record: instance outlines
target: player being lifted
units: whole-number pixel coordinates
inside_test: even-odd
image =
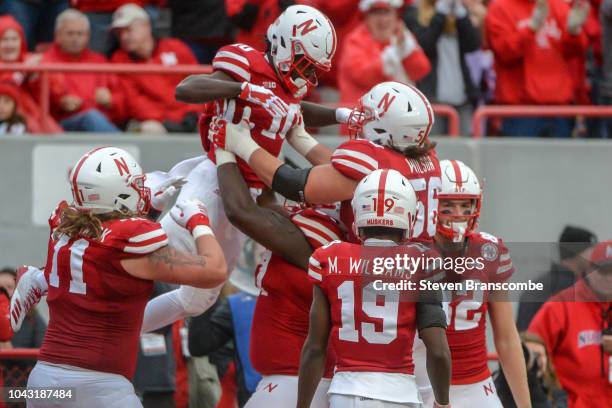
[[[216,287],[226,280],[227,271],[223,253],[212,232],[204,208],[195,201],[179,203],[169,212],[174,220],[192,235],[197,249],[195,256],[170,248],[166,234],[159,224],[144,218],[150,204],[150,190],[144,186],[145,177],[140,166],[129,153],[114,147],[96,148],[84,155],[72,169],[69,180],[74,200],[73,205],[61,202],[50,218],[50,235],[44,277],[48,287],[49,322],[38,361],[28,378],[28,387],[47,388],[59,386],[76,390],[74,406],[100,407],[142,407],[129,381],[135,370],[139,336],[145,306],[152,292],[154,280],[206,288]],[[29,400],[28,407],[48,406],[49,402]]]
[[[486,330],[486,313],[490,315],[496,349],[502,368],[507,379],[517,407],[526,408],[531,406],[523,353],[512,310],[512,304],[506,300],[506,293],[455,292],[449,306],[447,335],[452,357],[452,379],[449,398],[454,408],[502,408],[487,363]],[[445,257],[467,257],[483,259],[484,269],[467,271],[461,275],[449,272],[446,279],[469,279],[484,282],[504,282],[511,276],[514,270],[508,249],[501,240],[489,234],[476,231],[481,206],[482,190],[475,173],[461,161],[443,159],[440,163],[442,174],[442,187],[439,196],[438,222],[434,244]]]
[[[440,300],[415,303],[416,297],[404,298],[399,291],[377,291],[375,280],[380,278],[365,268],[355,268],[350,264],[373,255],[393,258],[397,253],[417,258],[427,250],[422,244],[408,242],[417,210],[416,196],[407,179],[395,170],[376,170],[364,178],[357,186],[352,203],[357,233],[363,245],[337,241],[316,250],[310,259],[308,273],[315,283],[308,336],[302,351],[299,376],[298,408],[308,408],[314,392],[323,371],[329,338],[336,355],[336,368],[329,390],[331,408],[374,407],[420,407],[421,403],[415,378],[413,374],[412,347],[416,329],[427,347],[427,367],[437,403],[433,406],[447,406],[451,364],[445,332],[446,319]],[[405,278],[410,279],[407,271]]]
[[[345,236],[340,227],[340,223],[333,218],[336,208],[312,207],[302,207],[285,208],[278,206],[273,193],[265,206],[261,201],[264,195],[260,196],[259,205],[253,200],[236,164],[229,162],[218,166],[218,175],[220,192],[228,218],[237,228],[269,250],[256,276],[257,284],[261,291],[258,297],[252,324],[251,347],[251,360],[253,365],[263,376],[255,392],[246,404],[246,408],[275,408],[296,406],[297,398],[297,380],[300,352],[308,331],[308,314],[312,299],[312,285],[307,276],[308,261],[313,250]],[[332,355],[328,360],[323,380],[319,384],[311,405],[312,408],[328,408],[327,390],[333,371],[334,360]]]
[[[331,154],[331,162],[306,169],[294,169],[260,147],[253,138],[253,132],[245,125],[227,125],[226,132],[217,136],[216,143],[245,160],[265,184],[290,200],[321,204],[344,201],[342,211],[343,222],[349,229],[352,223],[352,214],[349,201],[359,181],[375,169],[395,169],[409,180],[417,195],[419,211],[413,237],[430,241],[435,234],[435,217],[437,209],[437,193],[440,187],[440,170],[433,143],[427,139],[434,121],[433,111],[427,98],[414,87],[395,82],[385,82],[375,86],[363,96],[351,116],[349,126],[352,136],[359,138],[345,142]],[[300,153],[312,162],[312,157],[326,157],[322,153],[326,148],[302,133]]]

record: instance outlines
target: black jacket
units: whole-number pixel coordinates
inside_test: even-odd
[[[418,8],[415,6],[408,6],[405,11],[404,18],[407,27],[415,36],[419,44],[423,49],[431,64],[431,71],[427,76],[417,83],[418,87],[430,100],[435,101],[436,96],[437,78],[437,66],[438,62],[437,45],[439,39],[443,33],[446,22],[446,15],[436,12],[430,22],[429,26],[424,26],[419,23],[418,18]],[[473,26],[469,17],[469,16],[456,20],[456,24],[461,60],[461,71],[465,86],[465,91],[469,102],[476,103],[480,95],[479,87],[473,83],[465,59],[465,54],[479,50],[481,45],[481,37],[479,29]]]
[[[238,357],[234,345],[234,329],[231,310],[228,300],[225,298],[218,301],[207,311],[202,315],[192,318],[189,325],[189,332],[188,345],[190,354],[197,357],[209,355],[210,362],[216,366],[219,374],[219,379],[223,377],[230,361],[234,359],[236,370],[236,379],[238,388],[237,397],[239,406],[243,407],[246,403],[251,395],[246,386],[241,366],[238,361]]]
[[[172,32],[172,36],[185,40],[195,40],[218,39],[229,38],[231,34],[232,26],[225,12],[225,4],[224,0],[168,0],[168,6],[172,12],[171,28]]]

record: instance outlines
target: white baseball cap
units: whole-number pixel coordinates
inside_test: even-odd
[[[111,27],[112,29],[128,27],[130,25],[135,21],[138,20],[150,21],[150,17],[144,9],[137,5],[132,3],[128,3],[120,7],[113,13]]]
[[[403,4],[403,0],[361,0],[359,4],[359,10],[364,13],[369,11],[371,9],[376,8],[380,8],[399,9]]]

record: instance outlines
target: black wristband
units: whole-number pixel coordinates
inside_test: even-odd
[[[272,189],[288,199],[298,202],[305,202],[304,192],[306,184],[311,168],[303,169],[297,169],[283,163],[276,171],[273,177],[272,184]]]
[[[440,303],[417,302],[417,325],[418,331],[432,327],[439,327],[445,329],[447,328],[446,315]]]

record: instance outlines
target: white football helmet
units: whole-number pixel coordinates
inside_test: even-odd
[[[102,147],[94,149],[82,156],[71,170],[69,176],[69,180],[74,200],[74,206],[79,209],[90,210],[97,215],[114,211],[127,211],[142,215],[148,212],[150,204],[150,190],[145,185],[145,176],[141,167],[131,154],[121,149],[114,147]]]
[[[359,228],[370,227],[384,227],[405,230],[405,238],[411,238],[417,214],[417,198],[413,188],[408,180],[397,171],[389,169],[378,169],[362,179],[357,186],[351,203],[354,215],[354,227],[359,232]]]
[[[421,146],[427,138],[434,123],[434,114],[428,99],[415,87],[397,82],[384,82],[374,86],[371,90],[361,97],[358,106],[354,109],[349,118],[349,131],[352,137],[363,138],[388,146],[404,149],[410,147]]]
[[[465,236],[469,234],[476,229],[482,200],[482,189],[479,181],[473,170],[462,162],[457,160],[440,160],[442,183],[441,189],[438,195],[439,201],[468,199],[472,200],[472,208],[470,214],[458,215],[451,215],[439,213],[437,225],[437,232],[447,238],[451,239],[455,242],[461,242]],[[441,222],[440,215],[444,216],[445,221]]]
[[[329,19],[322,13],[313,7],[302,5],[295,5],[287,8],[267,30],[267,38],[271,45],[270,53],[272,57],[272,61],[280,77],[285,85],[296,97],[303,96],[309,88],[318,85],[316,70],[327,71],[331,70],[331,61],[336,49],[337,41],[335,30]]]

